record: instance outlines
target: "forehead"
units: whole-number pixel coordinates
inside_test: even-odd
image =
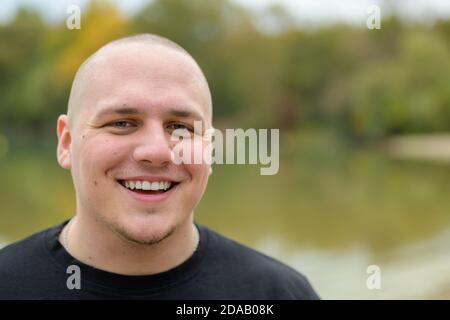
[[[159,45],[145,45],[137,43],[132,43],[109,48],[94,58],[89,67],[83,80],[84,91],[82,105],[83,116],[88,118],[107,106],[129,105],[142,110],[151,111],[160,111],[165,108],[173,109],[179,107],[186,109],[198,109],[194,110],[206,119],[210,119],[209,90],[200,70],[193,60],[185,54],[176,50]]]

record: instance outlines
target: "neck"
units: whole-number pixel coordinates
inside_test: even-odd
[[[150,245],[134,243],[124,239],[110,229],[104,223],[97,220],[86,219],[77,214],[70,224],[70,229],[67,224],[60,235],[59,239],[69,253],[78,260],[86,264],[102,270],[125,275],[146,275],[160,273],[173,268],[185,261],[192,255],[196,248],[199,238],[197,229],[193,223],[192,214],[187,221],[178,226],[170,236],[158,243]]]

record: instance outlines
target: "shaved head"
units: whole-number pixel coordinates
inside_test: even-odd
[[[93,237],[87,242],[92,243],[103,241],[114,252],[119,245],[129,248],[131,242],[139,250],[147,249],[148,245],[161,247],[161,252],[167,253],[166,248],[190,252],[188,239],[194,240],[193,211],[202,197],[206,188],[211,166],[208,162],[196,163],[189,161],[179,164],[173,161],[174,148],[178,146],[187,146],[193,155],[211,153],[210,143],[205,132],[212,127],[212,109],[211,96],[205,76],[191,55],[178,45],[168,39],[154,35],[144,34],[120,39],[107,44],[90,56],[80,67],[74,79],[69,99],[67,114],[59,115],[57,123],[58,146],[57,151],[58,162],[63,168],[70,169],[77,197],[77,221],[73,226],[83,231],[83,237]],[[144,180],[153,184],[155,178],[170,182],[172,188],[158,193],[146,192],[142,193],[127,189],[125,182]]]
[[[96,83],[94,80],[100,77],[102,73],[115,65],[118,56],[129,57],[133,55],[139,55],[138,59],[147,59],[162,60],[167,58],[168,50],[180,56],[180,61],[174,63],[184,64],[188,67],[176,71],[190,73],[193,85],[197,86],[202,95],[205,109],[210,126],[212,122],[212,100],[211,95],[207,81],[200,67],[191,55],[183,48],[171,40],[158,35],[148,34],[138,34],[113,41],[105,45],[99,49],[84,61],[78,70],[73,81],[69,99],[67,113],[69,125],[73,126],[84,104],[86,94],[91,90],[96,90],[92,85]],[[160,53],[146,56],[145,52]]]

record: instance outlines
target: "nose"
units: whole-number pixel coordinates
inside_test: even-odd
[[[138,143],[135,148],[133,152],[133,156],[134,160],[140,163],[157,167],[167,166],[171,160],[171,151],[168,137],[163,127],[155,124],[144,130],[141,133],[136,139],[139,139]]]

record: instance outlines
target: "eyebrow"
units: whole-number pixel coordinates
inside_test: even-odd
[[[143,112],[136,108],[132,107],[122,106],[124,107],[107,108],[100,111],[95,115],[94,119],[97,120],[110,115],[131,115],[142,114]],[[183,108],[179,108],[171,107],[164,111],[164,113],[174,117],[183,118],[193,118],[197,120],[203,121],[203,118],[200,113],[196,111]]]

